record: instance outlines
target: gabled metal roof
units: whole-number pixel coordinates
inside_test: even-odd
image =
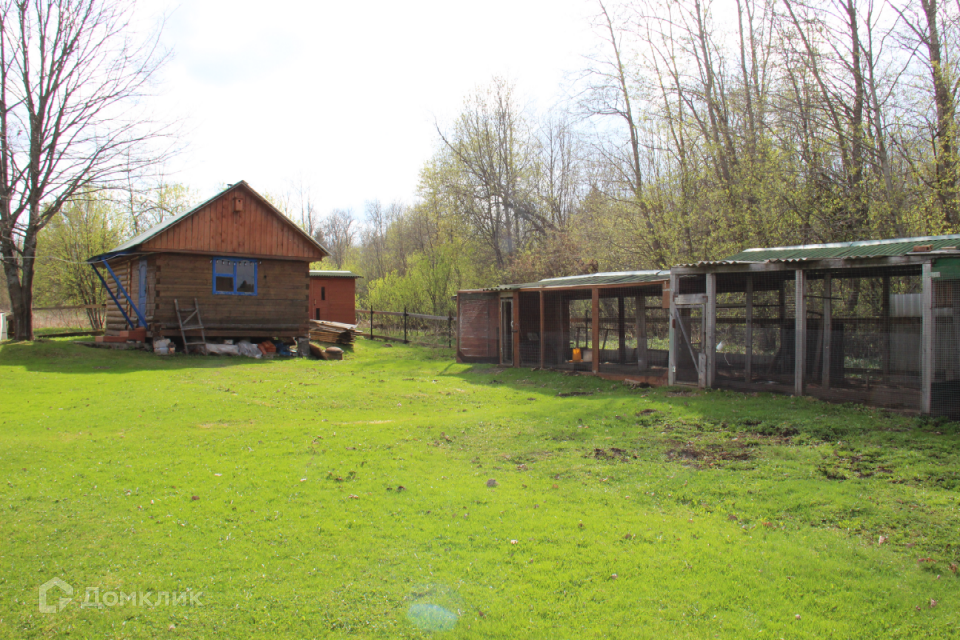
[[[914,252],[917,246],[930,245],[933,252],[960,247],[960,234],[939,236],[924,236],[904,238],[836,243],[803,245],[767,248],[754,248],[745,250],[719,261],[704,261],[693,264],[677,265],[686,267],[766,262],[794,262],[829,259],[859,259],[916,255],[923,255],[929,252]]]
[[[551,278],[529,283],[501,285],[493,289],[504,291],[526,289],[534,289],[588,287],[610,285],[616,285],[629,286],[664,281],[669,278],[669,271],[645,270],[641,271],[610,272]]]

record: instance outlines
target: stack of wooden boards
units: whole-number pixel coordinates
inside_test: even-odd
[[[309,335],[310,339],[322,343],[333,343],[349,345],[354,343],[356,331],[356,325],[346,324],[329,321],[315,320],[310,321]]]
[[[125,343],[129,341],[142,342],[146,341],[146,329],[143,327],[139,327],[131,330],[123,330],[117,336],[107,335],[97,336],[95,340],[99,343]]]

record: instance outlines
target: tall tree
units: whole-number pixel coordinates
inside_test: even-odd
[[[139,39],[133,19],[136,2],[101,0],[4,0],[0,6],[0,254],[13,309],[16,340],[31,339],[34,268],[39,234],[81,190],[122,187],[125,177],[159,161],[157,140],[165,131],[146,119],[140,106],[166,56],[158,49],[158,31]]]
[[[49,305],[102,305],[106,300],[106,293],[96,275],[85,262],[88,257],[108,251],[119,244],[127,234],[128,225],[124,215],[106,193],[83,194],[68,203],[63,210],[42,232],[39,239],[40,259],[36,271],[36,297]],[[86,312],[92,328],[101,329],[105,318],[101,308],[86,308]]]
[[[353,246],[357,231],[355,227],[355,219],[351,210],[335,209],[324,221],[318,230],[316,238],[330,251],[330,257],[337,269],[341,269],[347,258],[348,253]]]
[[[919,56],[925,61],[930,80],[935,111],[932,127],[935,161],[933,188],[944,219],[951,226],[960,225],[960,163],[956,117],[958,87],[960,87],[960,74],[956,70],[958,52],[950,47],[952,43],[945,36],[948,25],[956,27],[960,5],[953,3],[941,3],[936,0],[920,0],[919,8],[913,2],[892,4],[906,26],[908,42],[915,45]],[[947,8],[952,5],[954,16],[949,16]]]
[[[536,198],[534,183],[534,140],[527,121],[517,103],[513,87],[501,78],[495,78],[489,87],[480,90],[468,100],[451,133],[438,132],[445,146],[452,172],[447,186],[457,197],[460,209],[474,227],[480,230],[494,254],[497,265],[502,267],[533,237],[554,229],[553,223],[541,210]]]

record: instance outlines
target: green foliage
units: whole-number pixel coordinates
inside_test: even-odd
[[[4,536],[0,636],[23,638],[122,636],[428,638],[445,629],[450,638],[563,637],[775,638],[950,637],[960,623],[956,535],[960,521],[954,471],[960,462],[958,429],[948,424],[782,396],[663,389],[638,391],[592,377],[454,364],[450,353],[359,341],[342,362],[223,359],[90,350],[64,339],[42,343],[0,344],[0,462]],[[202,592],[199,606],[79,608],[87,588],[116,592]],[[56,575],[75,588],[74,601],[58,614],[37,613],[37,586]],[[815,437],[829,426],[832,440]]]
[[[68,203],[59,216],[53,218],[39,236],[35,291],[37,306],[80,305],[103,304],[106,300],[106,294],[94,272],[85,261],[91,257],[105,252],[119,245],[127,235],[129,227],[128,220],[114,201],[102,194],[91,193]]]
[[[470,254],[451,244],[414,254],[410,259],[405,274],[393,271],[369,285],[363,306],[369,305],[378,310],[406,310],[413,313],[423,313],[431,315],[445,315],[457,311],[453,297],[459,289],[468,287],[473,280],[472,274],[473,266]]]

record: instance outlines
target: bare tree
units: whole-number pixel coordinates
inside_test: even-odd
[[[594,60],[594,64],[585,71],[585,79],[589,87],[581,97],[580,105],[586,116],[612,116],[626,128],[629,140],[627,157],[624,162],[612,161],[621,177],[620,182],[626,186],[629,196],[621,203],[638,214],[644,233],[639,236],[646,244],[653,261],[659,268],[667,265],[662,242],[654,224],[654,216],[645,197],[644,151],[641,139],[640,115],[635,104],[635,88],[626,57],[623,42],[624,35],[615,17],[602,0],[598,0],[600,14],[597,19],[597,32],[608,52]]]
[[[356,234],[355,221],[352,211],[341,209],[334,209],[326,219],[319,230],[318,240],[330,251],[330,256],[337,268],[341,269],[354,242]]]
[[[314,236],[318,233],[320,226],[320,217],[313,199],[313,189],[309,182],[301,177],[291,183],[287,193],[283,195],[284,212],[299,226],[310,235]]]
[[[517,103],[512,85],[501,78],[494,78],[490,86],[480,90],[469,98],[451,133],[447,134],[436,127],[448,154],[450,172],[446,185],[459,202],[459,209],[484,236],[495,256],[497,264],[502,267],[535,236],[541,236],[555,228],[549,218],[541,213],[536,200],[533,182],[534,158],[533,140],[527,121]]]
[[[4,0],[0,6],[0,254],[13,309],[16,340],[31,340],[34,266],[38,235],[74,196],[83,190],[121,188],[128,171],[140,171],[158,160],[157,141],[165,131],[147,120],[139,106],[165,57],[158,47],[159,32],[137,39],[133,15],[136,3],[104,0]]]
[[[951,43],[946,35],[949,26],[954,26],[958,20],[956,12],[960,7],[957,3],[940,3],[936,0],[920,0],[919,7],[912,3],[899,3],[891,0],[891,4],[906,26],[907,34],[907,46],[915,50],[926,64],[931,83],[935,110],[935,120],[932,124],[935,160],[935,170],[934,191],[945,220],[951,225],[960,225],[960,159],[958,153],[956,113],[957,107],[957,93],[960,86],[960,76],[957,72],[956,50],[951,51]],[[954,15],[950,17],[948,7],[953,9]]]

